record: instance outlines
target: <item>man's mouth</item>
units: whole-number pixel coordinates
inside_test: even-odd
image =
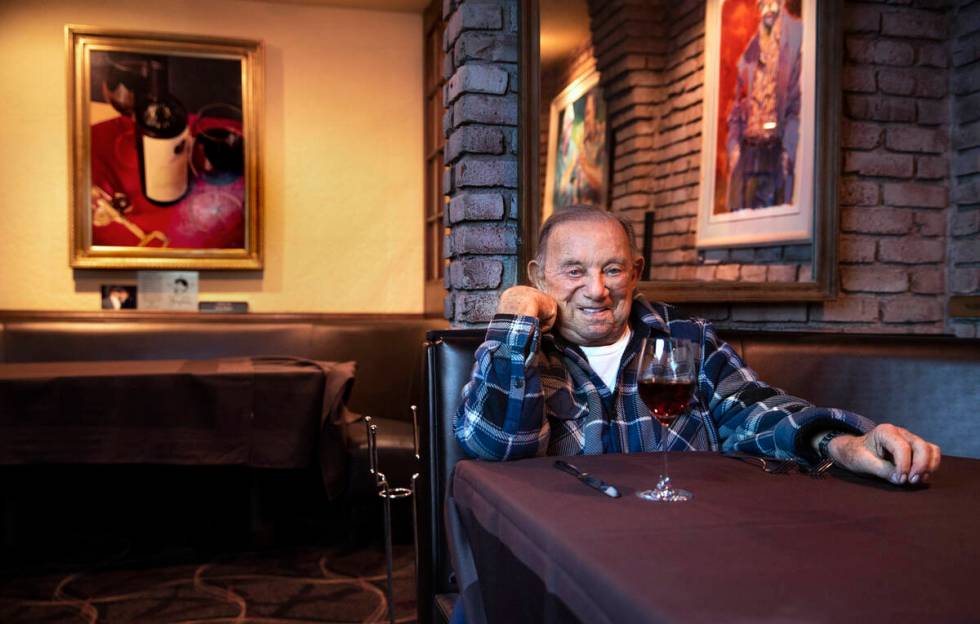
[[[580,311],[585,315],[590,317],[599,316],[611,311],[610,308],[606,306],[600,307],[579,307]]]

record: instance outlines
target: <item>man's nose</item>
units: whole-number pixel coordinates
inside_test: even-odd
[[[600,271],[589,273],[587,279],[585,287],[585,293],[590,299],[597,300],[605,298],[608,293],[604,274]]]

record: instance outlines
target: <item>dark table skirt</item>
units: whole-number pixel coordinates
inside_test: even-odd
[[[462,521],[454,537],[456,566],[467,551],[475,557],[480,596],[491,621],[581,622],[825,622],[978,621],[980,611],[973,593],[980,571],[980,461],[949,457],[927,488],[909,489],[840,472],[816,480],[799,474],[771,475],[752,465],[710,453],[672,453],[670,465],[674,482],[696,493],[692,502],[667,505],[643,501],[634,494],[653,485],[662,467],[660,454],[610,455],[573,458],[576,465],[617,486],[624,497],[611,499],[553,468],[553,457],[498,464],[466,460],[457,466],[449,512]]]
[[[315,458],[320,461],[328,489],[337,489],[345,461],[340,429],[346,420],[345,401],[353,380],[354,363],[313,362],[290,358],[238,358],[234,359],[0,364],[0,464],[75,463],[240,464],[268,468],[291,468],[309,465]]]

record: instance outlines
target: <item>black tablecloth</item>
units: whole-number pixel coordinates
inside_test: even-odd
[[[618,487],[624,497],[611,499],[552,467],[553,457],[507,463],[461,462],[456,469],[448,512],[458,576],[472,603],[476,592],[491,622],[807,622],[979,621],[980,615],[975,589],[980,570],[980,461],[948,457],[927,488],[905,488],[836,471],[820,480],[799,474],[771,475],[752,465],[710,453],[671,453],[673,482],[694,491],[694,501],[666,505],[640,500],[635,492],[653,486],[662,466],[660,454],[607,455],[573,458],[574,464]],[[471,555],[480,584],[468,586],[467,559]]]
[[[0,364],[0,464],[64,463],[242,464],[270,468],[302,467],[319,458],[328,492],[335,493],[341,485],[346,459],[343,455],[342,426],[351,417],[344,407],[354,376],[355,363],[315,362],[291,358],[240,358],[230,359]]]

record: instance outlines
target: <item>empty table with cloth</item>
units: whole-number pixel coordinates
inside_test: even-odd
[[[0,363],[0,465],[49,463],[70,464],[154,463],[159,464],[214,465],[238,464],[264,468],[299,468],[318,460],[328,494],[336,497],[345,485],[346,461],[343,428],[355,415],[345,408],[354,377],[354,363],[317,362],[294,358],[237,358],[233,359],[84,362]]]

